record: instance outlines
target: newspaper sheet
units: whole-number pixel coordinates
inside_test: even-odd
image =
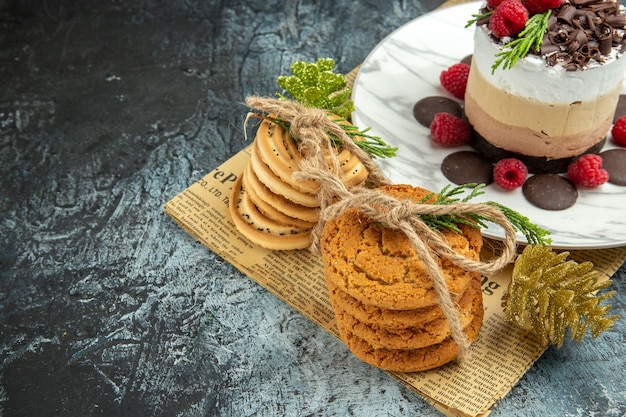
[[[164,209],[182,228],[231,264],[334,336],[338,337],[333,311],[328,297],[321,258],[307,250],[287,251],[271,251],[254,245],[239,233],[232,222],[228,211],[229,195],[234,182],[243,171],[250,157],[250,147],[247,147],[180,193],[164,205]],[[473,344],[471,359],[460,365],[453,363],[428,372],[408,373],[392,373],[390,374],[419,394],[446,416],[486,416],[541,355],[546,347],[526,332],[504,321],[502,298],[510,280],[512,266],[496,274],[483,277],[482,286],[485,309],[485,318],[478,340]],[[626,247],[611,249],[572,252],[572,257],[578,261],[591,260],[599,271],[610,277],[626,259]]]

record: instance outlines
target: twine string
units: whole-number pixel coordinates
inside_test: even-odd
[[[320,219],[311,232],[312,241],[311,250],[318,252],[322,230],[326,222],[339,216],[349,208],[356,208],[376,222],[380,222],[405,234],[430,274],[440,307],[449,322],[452,338],[458,346],[458,361],[464,360],[469,355],[469,343],[463,331],[459,310],[452,298],[443,273],[437,259],[443,258],[468,271],[491,274],[509,264],[516,254],[515,231],[510,222],[500,210],[490,205],[461,202],[442,205],[421,204],[408,200],[401,200],[376,189],[359,186],[348,189],[340,178],[341,166],[330,136],[340,139],[343,147],[359,158],[368,171],[368,179],[374,187],[391,183],[374,163],[371,157],[355,143],[340,125],[330,119],[328,113],[324,110],[306,107],[296,102],[269,98],[249,97],[245,103],[250,107],[271,114],[276,118],[290,123],[290,133],[297,140],[299,149],[303,156],[298,169],[293,175],[296,179],[316,181],[321,185],[317,196],[320,203]],[[486,262],[471,260],[455,252],[437,231],[428,226],[420,217],[427,215],[462,215],[472,213],[488,218],[503,228],[505,232],[505,238],[500,255]]]

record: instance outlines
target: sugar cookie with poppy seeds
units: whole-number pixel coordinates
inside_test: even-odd
[[[275,250],[282,250],[303,249],[310,246],[310,229],[302,228],[298,228],[281,224],[267,217],[262,213],[258,209],[250,200],[248,194],[242,184],[242,176],[240,176],[235,183],[231,192],[229,207],[229,212],[233,221],[239,232],[256,244],[265,248]]]
[[[319,190],[319,182],[312,180],[302,180],[293,178],[293,173],[299,169],[299,164],[304,158],[291,134],[281,126],[265,119],[258,128],[255,140],[257,144],[257,153],[260,158],[273,172],[280,180],[297,190],[305,193],[315,195]],[[333,150],[337,151],[336,157],[341,167],[340,177],[343,183],[348,187],[360,184],[367,178],[368,172],[359,159],[346,149]],[[326,159],[330,160],[331,155],[326,155]],[[342,121],[336,121],[340,123],[350,123]]]
[[[298,171],[303,157],[293,137],[282,126],[266,118],[260,123],[250,150],[250,158],[236,185],[231,191],[230,210],[235,224],[238,230],[256,244],[275,250],[303,249],[310,246],[310,231],[317,223],[319,219],[320,204],[318,197],[319,183],[314,180],[301,180],[295,178],[294,173]],[[334,156],[341,167],[339,177],[346,187],[360,185],[367,179],[368,173],[364,165],[355,155],[343,148],[328,147],[324,152],[327,160]]]
[[[274,193],[282,196],[295,203],[303,206],[312,208],[319,207],[319,203],[315,194],[306,193],[297,189],[293,188],[290,184],[286,183],[279,177],[272,170],[260,157],[258,153],[258,143],[255,139],[251,148],[251,154],[249,163],[257,178],[262,183]]]
[[[300,206],[270,192],[264,185],[260,183],[248,163],[242,175],[242,184],[248,194],[251,202],[265,215],[269,218],[281,224],[302,228],[311,228],[316,225],[319,209]],[[312,221],[303,220],[302,217],[310,217]],[[297,216],[289,215],[293,213]]]

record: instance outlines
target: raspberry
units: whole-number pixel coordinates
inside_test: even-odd
[[[459,63],[453,65],[446,70],[442,71],[440,75],[440,82],[443,88],[458,99],[464,99],[468,76],[470,70],[470,66],[464,63]]]
[[[443,147],[450,147],[459,146],[468,142],[470,139],[472,132],[471,126],[463,119],[449,113],[442,112],[435,115],[430,126],[431,140],[435,143]]]
[[[626,146],[626,115],[617,120],[613,127],[611,132],[613,140],[615,143],[621,146]]]
[[[515,158],[506,158],[498,161],[494,167],[494,181],[503,188],[510,190],[517,188],[523,185],[527,177],[528,172],[526,165],[521,161]]]
[[[494,9],[501,4],[503,0],[487,0],[487,4],[489,8]]]
[[[602,157],[595,154],[587,154],[580,157],[575,161],[569,165],[567,170],[569,178],[576,184],[592,188],[603,184],[608,181],[609,175],[607,171],[602,168]]]
[[[523,3],[527,9],[529,14],[532,15],[542,13],[548,10],[558,8],[563,2],[563,0],[524,0]]]
[[[489,21],[489,28],[494,36],[498,38],[507,37],[511,37],[518,34],[524,27],[529,17],[528,11],[524,5],[518,1],[512,0],[504,0],[493,12]]]

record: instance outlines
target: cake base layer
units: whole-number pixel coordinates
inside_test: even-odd
[[[493,145],[478,133],[474,131],[470,143],[473,148],[494,164],[498,161],[505,158],[515,158],[520,160],[526,165],[529,172],[534,174],[555,173],[559,173],[566,172],[568,165],[583,154],[592,153],[599,153],[604,146],[606,141],[606,137],[599,142],[586,149],[584,152],[570,157],[554,159],[550,159],[546,157],[539,157],[526,155],[519,153],[506,150]]]

